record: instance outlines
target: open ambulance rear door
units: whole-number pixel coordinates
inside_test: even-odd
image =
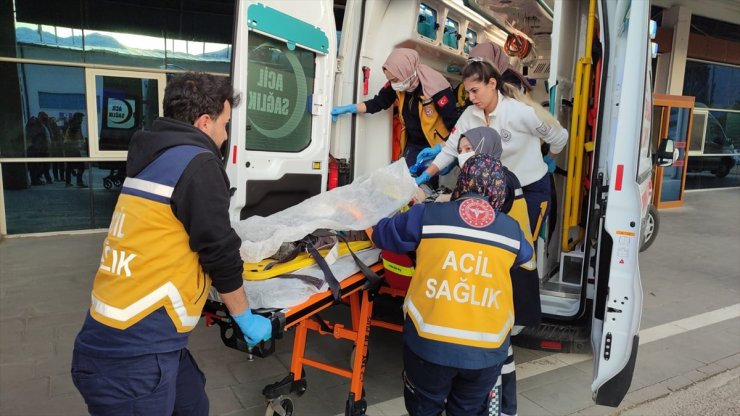
[[[227,165],[226,169],[233,191],[230,215],[232,221],[238,221],[253,215],[270,215],[320,193],[326,188],[333,75],[336,64],[336,39],[332,0],[316,0],[311,2],[310,7],[296,6],[295,1],[277,0],[266,2],[239,0],[237,6],[232,77],[235,89],[241,93],[242,102],[232,113]]]
[[[604,193],[598,202],[601,215],[593,220],[603,222],[598,231],[596,276],[591,338],[594,357],[594,369],[592,385],[593,399],[599,405],[618,406],[627,392],[632,381],[639,341],[639,328],[642,309],[642,292],[638,260],[642,206],[642,201],[638,175],[639,153],[643,139],[649,137],[651,117],[649,2],[640,0],[600,0],[596,5],[601,27],[604,62],[602,90],[599,157],[598,171]]]

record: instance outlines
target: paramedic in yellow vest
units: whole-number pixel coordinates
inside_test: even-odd
[[[534,255],[529,261],[511,270],[513,295],[515,314],[515,324],[511,336],[517,335],[526,326],[536,327],[542,321],[539,287],[539,278],[536,266],[536,259]],[[458,148],[458,162],[461,167],[466,160],[476,154],[486,154],[498,159],[502,153],[501,137],[495,129],[488,127],[476,127],[463,133],[460,137]],[[519,181],[515,174],[504,166],[507,191],[507,198],[502,210],[518,222],[523,233],[528,242],[534,247],[534,240],[531,230],[526,201]],[[501,395],[500,414],[504,416],[517,415],[516,383],[515,362],[511,345],[501,373]]]
[[[421,64],[418,52],[405,48],[397,48],[391,52],[383,66],[383,71],[388,81],[375,97],[365,102],[334,107],[332,111],[333,119],[342,114],[368,113],[372,114],[388,109],[398,100],[400,110],[399,114],[403,127],[401,138],[401,152],[409,167],[415,163],[418,154],[421,150],[431,146],[436,146],[444,143],[457,120],[457,116],[452,88],[444,76],[427,65]]]
[[[166,87],[163,105],[164,117],[155,120],[150,129],[137,132],[131,139],[126,165],[127,173],[103,247],[91,294],[92,304],[75,342],[71,371],[74,384],[83,396],[91,415],[208,415],[209,402],[204,389],[205,379],[187,348],[189,334],[198,322],[212,284],[251,345],[271,337],[270,320],[251,313],[242,284],[243,263],[239,255],[240,239],[231,227],[228,214],[230,186],[223,165],[220,147],[225,143],[232,107],[238,104],[239,96],[235,95],[229,79],[205,74],[188,73],[172,77]]]
[[[406,408],[410,416],[440,415],[443,411],[450,416],[487,416],[489,395],[496,382],[509,347],[509,333],[514,323],[510,269],[528,261],[532,254],[532,247],[527,241],[518,223],[500,210],[505,198],[505,174],[501,162],[487,155],[475,155],[467,160],[462,169],[450,202],[414,205],[409,211],[380,221],[371,236],[376,246],[398,253],[416,251],[417,262],[404,303],[404,395]]]

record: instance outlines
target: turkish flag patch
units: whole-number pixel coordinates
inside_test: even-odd
[[[387,88],[390,87],[390,83],[391,85],[390,81],[387,81],[384,86],[383,88]]]
[[[449,101],[447,97],[445,96],[444,96],[437,101],[437,105],[441,108],[445,106]]]

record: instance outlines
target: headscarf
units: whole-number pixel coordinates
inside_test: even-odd
[[[524,89],[528,91],[532,89],[532,88],[527,79],[510,65],[509,58],[500,46],[491,42],[486,42],[478,44],[469,51],[469,58],[483,58],[493,65],[496,70],[505,78],[512,76],[518,79]]]
[[[487,197],[489,203],[495,210],[499,210],[505,202],[506,196],[506,185],[504,168],[500,161],[488,155],[481,154],[477,154],[466,161],[461,170],[454,190],[451,196],[452,201],[468,194],[472,194]]]
[[[426,65],[419,63],[420,58],[418,52],[412,49],[404,48],[396,48],[390,54],[382,67],[396,78],[402,81],[410,78],[416,71],[416,76],[412,81],[410,89],[412,91],[417,88],[420,81],[424,96],[430,97],[447,88],[451,88],[449,81],[437,71]]]
[[[483,154],[488,155],[496,159],[500,159],[502,154],[502,144],[500,135],[495,129],[488,127],[476,127],[465,132],[461,135],[469,140],[476,154]]]

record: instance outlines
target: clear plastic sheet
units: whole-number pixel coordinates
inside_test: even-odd
[[[324,275],[319,266],[313,265],[296,271],[292,274],[311,276],[318,278],[323,281],[321,289],[301,279],[289,277],[290,274],[259,281],[244,281],[243,288],[247,294],[250,309],[289,308],[303,303],[311,296],[317,293],[329,290],[328,285],[325,280]],[[346,255],[339,258],[330,268],[339,282],[358,272],[359,268],[351,255]],[[380,249],[366,249],[355,253],[368,266],[379,261]],[[211,299],[220,301],[217,291],[212,286],[210,294]]]
[[[301,203],[267,217],[254,216],[234,224],[234,228],[242,240],[240,251],[242,259],[248,263],[254,263],[271,256],[278,251],[282,243],[299,240],[318,229],[326,229],[338,231],[364,230],[376,224],[380,219],[388,217],[410,201],[415,194],[417,187],[407,168],[405,161],[402,159],[357,179],[352,183],[315,196]]]

